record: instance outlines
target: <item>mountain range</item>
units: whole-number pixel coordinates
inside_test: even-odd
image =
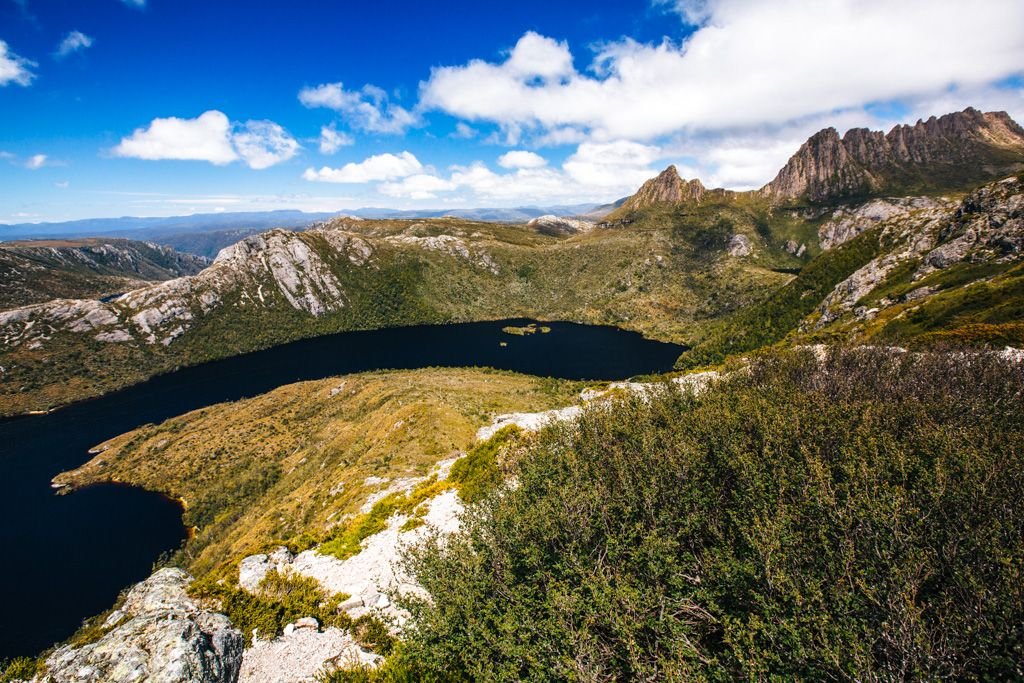
[[[824,130],[809,138],[765,187],[748,193],[709,188],[670,166],[614,205],[562,209],[509,224],[461,217],[322,217],[299,230],[279,228],[244,235],[208,261],[153,244],[108,238],[0,245],[0,416],[45,411],[191,365],[331,332],[518,317],[609,324],[685,345],[672,374],[619,382],[571,382],[477,368],[371,372],[287,385],[263,395],[204,408],[98,443],[89,462],[52,480],[62,492],[104,482],[127,483],[188,501],[184,518],[194,531],[173,562],[124,594],[114,609],[44,656],[46,675],[63,682],[86,672],[114,672],[128,652],[163,652],[219,670],[201,681],[257,681],[322,674],[346,655],[357,668],[323,680],[447,680],[409,674],[427,661],[440,672],[478,670],[461,648],[477,646],[501,664],[529,655],[539,681],[579,653],[577,635],[628,641],[639,623],[672,630],[650,638],[685,655],[630,664],[598,647],[587,665],[629,680],[635,664],[660,673],[719,671],[723,680],[783,669],[796,678],[914,678],[920,671],[966,678],[1015,670],[1021,609],[1020,435],[1024,332],[1024,130],[1005,114],[967,110],[882,132]],[[399,584],[431,599],[394,603],[388,588]],[[430,627],[407,630],[398,649],[393,635],[411,614]],[[409,552],[416,581],[394,569]],[[504,332],[544,335],[543,324]],[[142,658],[134,677],[164,660]],[[198,634],[183,645],[178,628]]]

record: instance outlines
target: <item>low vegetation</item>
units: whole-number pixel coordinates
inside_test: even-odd
[[[34,677],[40,669],[40,663],[37,659],[26,657],[17,657],[10,661],[4,660],[0,660],[0,683],[10,683],[18,681],[27,681]]]
[[[232,583],[209,580],[192,582],[189,587],[189,593],[194,597],[211,603],[214,608],[228,616],[232,624],[242,632],[247,642],[255,631],[261,639],[269,639],[281,634],[286,625],[304,617],[314,617],[322,627],[350,628],[353,620],[338,606],[350,596],[343,594],[325,595],[316,579],[293,574],[281,574],[271,569],[261,582],[256,593],[251,593],[236,587]]]
[[[183,499],[185,523],[198,529],[175,560],[199,577],[224,568],[244,557],[284,543],[297,552],[326,541],[328,551],[345,558],[353,553],[364,538],[382,529],[394,511],[411,515],[410,527],[424,510],[418,504],[448,484],[429,480],[435,464],[472,448],[477,430],[502,413],[545,410],[572,404],[584,384],[488,370],[428,369],[423,370],[374,372],[284,386],[260,397],[205,408],[155,425],[147,425],[107,442],[89,463],[56,479],[75,487],[114,479]],[[366,514],[359,513],[368,496],[396,486]],[[465,486],[481,488],[476,475],[465,477]]]
[[[331,680],[795,680],[1017,679],[1024,675],[1024,393],[1024,368],[990,355],[908,354],[863,350],[835,353],[820,363],[807,351],[755,357],[748,370],[698,396],[667,389],[650,398],[627,397],[608,407],[590,410],[576,424],[549,428],[514,461],[515,482],[471,505],[463,533],[422,547],[410,565],[431,598],[409,604],[415,616],[407,641],[380,673],[348,672]]]

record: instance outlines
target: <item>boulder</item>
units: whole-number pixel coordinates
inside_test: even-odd
[[[46,673],[40,680],[55,683],[125,683],[146,681],[152,683],[234,683],[238,679],[244,646],[242,634],[232,626],[226,616],[202,609],[185,592],[192,578],[180,569],[164,568],[133,588],[120,608],[115,610],[104,623],[105,634],[93,642],[79,647],[68,645],[59,648],[46,659]]]

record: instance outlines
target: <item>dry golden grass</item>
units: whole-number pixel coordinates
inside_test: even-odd
[[[437,462],[454,456],[472,445],[476,430],[498,414],[517,411],[539,411],[572,403],[583,385],[496,371],[471,369],[426,369],[411,371],[382,371],[287,385],[259,397],[213,406],[177,417],[159,425],[147,425],[100,445],[102,452],[79,469],[58,476],[57,481],[76,487],[104,481],[125,482],[185,500],[185,522],[200,527],[183,552],[182,561],[200,575],[272,544],[285,543],[302,548],[357,511],[369,495],[401,480],[426,476]],[[366,484],[369,476],[387,478],[388,484]]]

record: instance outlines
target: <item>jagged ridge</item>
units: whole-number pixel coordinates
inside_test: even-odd
[[[849,197],[862,197],[871,195],[920,193],[958,189],[988,180],[1024,166],[1024,130],[1005,112],[982,112],[969,107],[963,111],[895,127],[887,134],[862,128],[851,129],[841,138],[835,128],[823,129],[808,139],[779,172],[761,191],[766,196],[784,199],[803,199],[813,202],[822,202]]]

